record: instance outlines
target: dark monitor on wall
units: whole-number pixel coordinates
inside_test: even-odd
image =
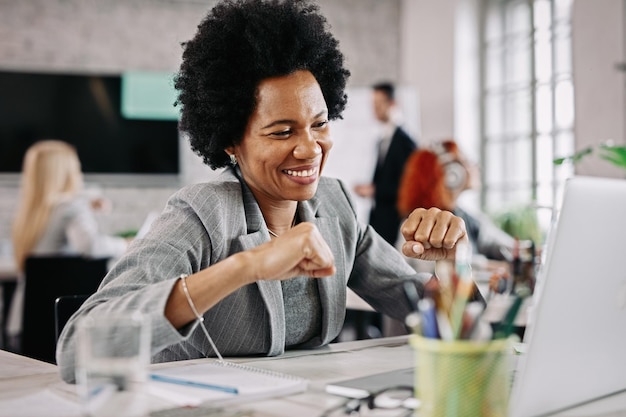
[[[139,74],[123,75],[68,74],[56,73],[35,73],[0,71],[0,174],[20,173],[24,152],[33,143],[42,139],[61,139],[76,146],[84,174],[153,174],[176,176],[179,172],[179,136],[177,114],[173,105],[175,99],[173,94],[165,98],[166,113],[142,114],[141,109],[132,104],[142,101],[137,99],[143,87],[145,92],[156,91],[150,85],[150,73],[143,77]],[[155,103],[155,99],[148,96],[147,102]]]

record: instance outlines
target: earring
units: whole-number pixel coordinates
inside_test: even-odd
[[[232,165],[234,166],[237,165],[237,160],[235,155],[233,154],[231,154],[229,155],[231,164]]]

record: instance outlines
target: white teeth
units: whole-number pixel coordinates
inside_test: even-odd
[[[316,170],[316,168],[311,168],[313,169],[300,171],[286,170],[285,171],[288,175],[302,177],[309,177],[315,174]]]

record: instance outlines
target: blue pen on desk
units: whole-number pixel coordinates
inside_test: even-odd
[[[423,336],[427,338],[439,338],[439,333],[436,315],[437,315],[435,303],[432,299],[428,298],[424,298],[419,300],[417,305],[422,318],[422,328]]]
[[[155,381],[170,383],[174,384],[206,389],[228,393],[233,394],[238,394],[237,388],[212,384],[205,383],[193,381],[180,378],[175,378],[157,374],[151,374],[150,378]]]

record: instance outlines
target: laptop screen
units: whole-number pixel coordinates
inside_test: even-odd
[[[626,266],[626,180],[589,177],[575,177],[567,181],[560,214],[547,242],[544,264],[540,268],[535,295],[525,336],[526,352],[519,360],[514,382],[510,404],[512,417],[536,416],[566,408],[626,389]]]

